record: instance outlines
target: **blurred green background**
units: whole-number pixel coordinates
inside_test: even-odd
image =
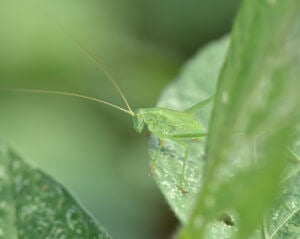
[[[181,66],[197,49],[210,40],[217,38],[229,31],[241,0],[222,1],[178,0],[153,1],[141,0],[61,0],[49,1],[15,0],[0,2],[0,87],[35,88],[76,92],[107,100],[122,106],[120,98],[110,83],[94,63],[75,46],[57,26],[57,22],[61,23],[69,32],[103,61],[123,90],[133,109],[154,106],[163,88],[176,76]],[[64,184],[81,203],[110,233],[114,238],[131,239],[135,238],[152,239],[167,238],[176,226],[176,221],[148,173],[147,134],[138,135],[133,131],[131,119],[125,114],[88,101],[60,96],[3,92],[0,95],[0,140],[8,143],[23,156]]]

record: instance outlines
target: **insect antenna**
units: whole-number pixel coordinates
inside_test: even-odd
[[[118,106],[106,101],[102,100],[92,97],[80,94],[69,92],[59,91],[55,91],[39,89],[30,89],[12,88],[1,88],[0,90],[15,92],[31,93],[50,94],[66,96],[69,96],[83,99],[93,101],[99,103],[101,103],[119,110],[133,116],[133,112],[131,111]]]
[[[105,66],[94,53],[93,53],[78,40],[72,36],[72,34],[68,31],[60,24],[58,23],[57,25],[66,36],[74,43],[78,46],[80,50],[84,53],[92,60],[96,63],[96,64],[103,72],[108,78],[111,82],[121,97],[127,108],[130,113],[133,114],[133,112],[124,94]]]

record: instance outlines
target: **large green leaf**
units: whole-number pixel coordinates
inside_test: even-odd
[[[237,228],[236,238],[247,238],[254,234],[254,229],[262,224],[264,214],[274,201],[277,192],[290,155],[289,147],[291,147],[299,117],[300,97],[299,93],[300,83],[298,79],[300,72],[300,52],[297,48],[300,42],[300,2],[296,0],[276,1],[246,0],[236,20],[228,53],[218,86],[209,132],[207,147],[207,158],[202,183],[201,192],[187,226],[181,233],[179,238],[211,238],[210,232],[213,224],[223,211],[228,211],[231,215],[231,219]],[[296,225],[289,238],[297,238],[299,226]],[[299,173],[290,179],[298,186]],[[298,213],[294,200],[294,206],[296,210],[293,215]]]
[[[300,43],[299,19],[299,2],[291,1],[246,1],[236,21],[231,45],[218,88],[209,136],[207,155],[204,159],[204,142],[192,142],[184,186],[188,193],[183,195],[177,187],[181,173],[183,150],[179,145],[169,142],[164,146],[156,165],[154,177],[171,207],[182,223],[186,224],[191,213],[191,218],[187,226],[181,233],[181,238],[233,238],[235,234],[242,238],[248,237],[253,233],[253,238],[276,238],[299,238],[299,195],[296,191],[300,180],[298,163],[288,166],[288,160],[291,156],[289,150],[292,143],[296,125],[299,121],[299,97],[298,90],[300,86],[296,76],[300,75],[299,60],[299,52],[296,45]],[[183,72],[178,78],[164,93],[158,105],[182,110],[213,94],[216,82],[227,48],[226,40],[213,44],[202,51],[185,67]],[[199,120],[206,126],[208,125],[210,108],[205,108],[198,113]],[[153,137],[150,152],[152,156],[157,152],[158,140]],[[280,185],[282,189],[274,206],[270,209]],[[197,204],[196,197],[201,188],[201,193]],[[283,173],[286,178],[280,183]],[[262,217],[269,208],[269,213]],[[263,229],[258,228],[264,223]],[[192,211],[196,203],[196,210]],[[252,231],[257,228],[256,234]]]
[[[190,150],[184,185],[184,189],[189,193],[183,194],[178,188],[179,181],[182,168],[183,148],[179,145],[171,141],[167,141],[161,152],[156,164],[154,173],[154,177],[157,183],[171,207],[179,219],[183,224],[187,223],[189,215],[191,212],[199,191],[201,182],[201,176],[203,173],[203,167],[205,162],[204,155],[205,138],[199,142],[190,142]],[[167,107],[173,109],[183,110],[188,108],[200,101],[205,99],[214,94],[217,81],[225,56],[229,42],[228,36],[224,38],[212,43],[197,53],[195,57],[188,62],[179,76],[164,92],[160,100],[158,105],[162,107]],[[197,115],[198,118],[207,129],[212,105],[212,103],[201,109]],[[151,155],[154,156],[158,148],[158,140],[153,136],[150,151]]]
[[[45,239],[56,238],[89,239],[107,239],[111,238],[103,228],[97,225],[94,219],[84,211],[67,191],[60,185],[44,173],[26,163],[6,146],[2,144],[0,146],[0,237],[12,239],[16,238],[25,239],[30,239],[41,238]]]

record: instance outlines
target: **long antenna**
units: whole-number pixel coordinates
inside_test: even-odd
[[[49,94],[53,94],[57,95],[68,96],[90,100],[95,102],[104,104],[119,110],[133,116],[134,114],[132,111],[124,109],[118,106],[106,101],[95,98],[88,96],[83,95],[75,93],[60,91],[56,91],[37,89],[29,89],[11,88],[1,88],[0,90],[10,91],[15,92],[34,93]]]
[[[101,69],[111,82],[120,95],[122,99],[127,107],[129,112],[133,113],[133,112],[125,96],[118,85],[113,79],[113,78],[103,63],[98,59],[96,55],[89,50],[89,49],[82,45],[80,41],[73,37],[71,33],[64,28],[61,24],[57,23],[57,24],[64,34],[66,34],[68,38],[78,46],[81,50],[84,53],[91,59],[95,62],[97,66]]]

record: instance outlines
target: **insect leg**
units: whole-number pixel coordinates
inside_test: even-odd
[[[212,101],[213,101],[214,97],[214,95],[202,101],[187,109],[184,111],[192,114],[194,114],[195,113],[208,104]]]
[[[170,134],[168,138],[181,145],[185,148],[182,170],[178,187],[180,191],[184,194],[188,193],[189,192],[184,189],[183,185],[185,178],[185,172],[187,167],[187,163],[189,151],[190,149],[189,144],[188,144],[182,141],[185,140],[192,140],[199,139],[206,136],[207,134],[207,132],[203,130],[192,130],[190,131],[186,131],[178,133],[178,132],[171,134]]]
[[[161,150],[165,143],[165,139],[160,139],[160,144],[158,150],[157,150],[155,155],[151,162],[150,167],[149,175],[152,175],[154,171],[155,165],[156,162]]]
[[[185,173],[187,165],[188,155],[190,148],[188,144],[181,141],[174,141],[181,145],[185,148],[183,163],[182,169],[180,177],[180,179],[178,187],[180,191],[184,194],[188,193],[189,192],[185,190],[183,186],[184,181],[185,177]]]
[[[177,140],[190,140],[207,136],[207,132],[204,130],[189,130],[191,131],[186,131],[178,133],[178,132],[170,134],[169,134],[167,138],[169,138],[177,142]]]

